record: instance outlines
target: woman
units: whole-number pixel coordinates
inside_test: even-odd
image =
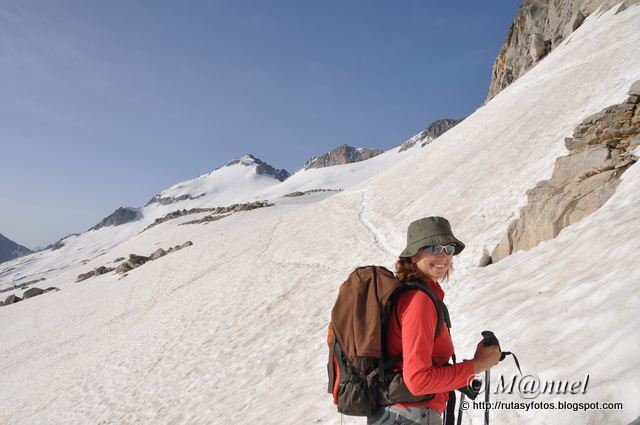
[[[485,347],[479,342],[473,360],[466,360],[454,365],[447,365],[454,351],[449,329],[443,324],[440,334],[435,338],[437,316],[435,305],[428,295],[418,289],[410,289],[400,293],[397,302],[397,320],[390,320],[386,338],[386,346],[389,359],[402,353],[402,361],[395,366],[402,373],[405,384],[413,395],[434,394],[433,398],[427,401],[408,403],[399,403],[381,409],[367,419],[367,424],[373,425],[402,424],[442,424],[441,416],[446,407],[448,392],[467,385],[471,376],[480,373],[499,363],[500,351],[497,346]],[[426,217],[413,222],[409,226],[407,234],[407,245],[396,264],[396,277],[402,282],[419,281],[442,300],[445,294],[438,281],[447,280],[452,269],[452,258],[464,249],[465,245],[453,235],[449,222],[441,217]]]

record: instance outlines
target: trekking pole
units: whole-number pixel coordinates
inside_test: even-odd
[[[485,370],[485,406],[484,421],[484,425],[489,425],[489,414],[490,392],[490,369]]]
[[[489,425],[490,396],[490,369],[485,370],[485,405],[484,424]],[[491,331],[482,331],[483,341],[483,345],[486,347],[494,345],[499,345],[497,338]]]
[[[476,399],[482,387],[482,381],[474,378],[470,384],[465,387],[459,388],[458,390],[461,394],[461,398],[458,410],[458,414],[457,421],[456,425],[462,425],[463,407],[465,397],[472,401]]]
[[[456,425],[461,425],[463,412],[462,406],[465,400],[465,395],[463,392],[461,395],[460,403],[459,407],[458,412],[457,422]]]
[[[489,425],[490,396],[490,369],[485,370],[485,407],[484,424]],[[482,342],[485,347],[496,345],[500,348],[500,345],[498,340],[494,333],[490,331],[484,331],[480,334],[484,337]],[[518,359],[512,352],[506,351],[501,351],[501,356],[499,360],[500,361],[504,360],[507,355],[511,355],[514,359],[518,371],[522,374]]]

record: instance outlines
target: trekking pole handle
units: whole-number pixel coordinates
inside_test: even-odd
[[[486,347],[493,345],[500,345],[497,338],[493,332],[491,331],[484,331],[481,333],[483,337],[483,345]]]
[[[498,340],[494,333],[491,331],[484,331],[481,333],[483,337],[483,341],[482,342],[485,347],[496,345],[500,348],[500,345]],[[501,351],[501,356],[499,361],[503,361],[506,356],[509,353]]]

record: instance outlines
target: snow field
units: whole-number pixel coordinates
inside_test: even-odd
[[[637,384],[640,361],[633,353],[639,339],[637,276],[640,252],[638,233],[640,167],[634,164],[624,175],[616,193],[600,210],[533,249],[513,255],[489,267],[477,267],[484,250],[492,250],[525,201],[524,192],[550,175],[556,157],[564,153],[563,140],[584,117],[623,99],[630,84],[640,78],[640,7],[591,16],[565,43],[484,107],[428,146],[341,193],[309,195],[279,202],[276,206],[236,214],[203,226],[176,226],[172,221],[120,242],[102,256],[110,260],[126,252],[147,253],[192,239],[194,245],[133,270],[124,280],[110,273],[0,310],[0,356],[3,362],[0,378],[7,397],[0,398],[0,423],[105,423],[221,424],[238,423],[285,424],[342,423],[326,390],[326,327],[338,287],[355,266],[369,264],[393,265],[395,254],[403,248],[406,227],[412,219],[431,214],[445,215],[468,248],[455,262],[454,278],[444,286],[453,322],[453,334],[459,358],[471,358],[482,329],[494,329],[504,348],[517,353],[524,371],[548,379],[581,379],[587,372],[591,375],[588,394],[560,398],[569,401],[623,401],[624,411],[492,411],[492,423],[573,424],[627,424],[640,415]],[[101,262],[99,258],[78,267],[85,254],[68,249],[24,268],[22,272],[53,266],[63,254],[70,268],[50,281],[64,280]],[[463,423],[482,424],[482,411],[468,411]],[[493,370],[493,375],[515,373],[510,359]],[[363,418],[344,418],[344,424],[363,424]],[[521,401],[520,397],[503,395],[493,400]],[[540,396],[536,401],[550,401],[558,396]]]

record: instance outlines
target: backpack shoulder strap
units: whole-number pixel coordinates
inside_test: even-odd
[[[410,281],[402,284],[399,290],[395,294],[393,307],[395,311],[396,320],[400,326],[400,323],[397,310],[397,296],[400,292],[411,289],[416,289],[426,294],[433,302],[436,310],[437,317],[437,321],[434,339],[440,335],[443,323],[446,323],[448,328],[451,329],[451,323],[449,314],[446,306],[443,301],[438,298],[433,291],[421,283],[414,281]]]

